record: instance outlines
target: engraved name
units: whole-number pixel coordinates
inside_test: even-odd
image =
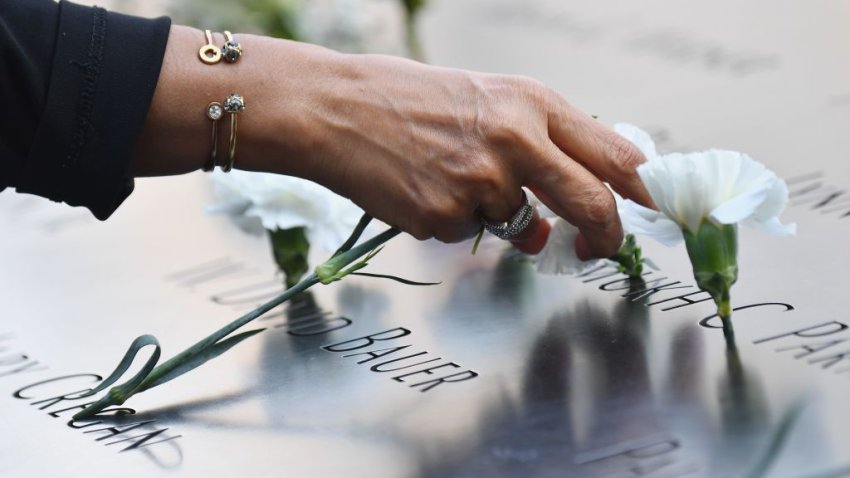
[[[182,436],[168,433],[169,428],[159,428],[153,419],[130,421],[125,417],[136,414],[135,410],[125,407],[112,407],[97,415],[98,419],[78,422],[70,418],[65,424],[69,428],[79,431],[105,446],[116,446],[119,452],[137,451],[160,467],[169,469],[178,467],[182,462],[182,452],[176,440]],[[26,402],[51,418],[62,418],[69,417],[92,403],[91,397],[81,396],[103,378],[94,373],[77,373],[52,377],[17,386],[11,395],[15,399]],[[8,380],[48,370],[47,366],[31,358],[27,353],[11,349],[11,335],[1,335],[0,341],[0,380]]]
[[[412,333],[410,329],[398,327],[320,347],[324,351],[342,354],[342,358],[354,358],[356,365],[365,365],[369,371],[377,373],[401,372],[391,376],[392,380],[422,392],[428,392],[446,384],[466,382],[479,376],[477,372],[425,350],[417,350],[412,343],[399,343],[399,339],[409,340]],[[166,279],[186,288],[194,288],[207,283],[238,279],[240,284],[213,293],[209,300],[219,305],[247,311],[281,293],[282,289],[279,281],[262,280],[258,282],[250,280],[261,273],[243,263],[226,257],[213,260],[169,275]],[[354,320],[320,308],[310,300],[295,298],[283,306],[271,311],[259,319],[273,328],[285,328],[288,334],[297,337],[312,337],[340,330],[352,325]]]

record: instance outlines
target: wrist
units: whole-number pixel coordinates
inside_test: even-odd
[[[251,35],[241,35],[245,51],[240,67],[226,87],[244,92],[246,111],[240,118],[239,139],[236,167],[240,169],[286,174],[315,180],[321,176],[323,147],[329,140],[324,102],[339,86],[338,77],[345,55],[312,45]]]
[[[220,101],[224,98],[214,97],[221,88],[218,82],[218,75],[198,60],[198,49],[203,43],[203,32],[192,28],[172,25],[158,81],[143,129],[137,142],[136,153],[131,165],[131,172],[136,176],[153,176],[185,173],[200,168],[209,156],[211,145],[210,139],[211,129],[210,121],[205,117],[205,107],[211,101]]]
[[[201,168],[210,157],[212,124],[206,116],[207,105],[212,101],[222,102],[231,92],[244,96],[246,108],[239,116],[235,168],[293,175],[314,179],[316,174],[314,146],[322,142],[321,125],[314,123],[314,112],[340,64],[341,54],[310,45],[246,34],[236,34],[237,40],[243,45],[244,55],[235,63],[204,64],[198,57],[198,51],[206,41],[202,30],[174,25],[171,30],[161,71],[145,123],[137,144],[135,156],[131,164],[131,172],[136,176],[180,174]],[[229,140],[229,120],[226,115],[219,122],[219,162],[226,156]],[[224,35],[214,34],[214,44],[224,44]]]

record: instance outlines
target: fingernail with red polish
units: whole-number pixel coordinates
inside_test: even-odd
[[[548,238],[551,228],[551,226],[547,220],[539,220],[536,230],[532,231],[530,236],[524,239],[511,241],[514,247],[523,253],[533,255],[538,254],[544,247]]]

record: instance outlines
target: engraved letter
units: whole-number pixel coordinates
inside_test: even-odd
[[[754,308],[768,306],[780,306],[785,307],[784,312],[795,310],[795,309],[792,305],[784,303],[757,303],[733,308],[733,312]],[[717,314],[715,314],[702,319],[699,323],[700,326],[707,328],[712,328],[721,329],[723,328],[722,324],[716,325],[711,325],[709,322],[713,319],[718,318]],[[753,343],[759,343],[758,341]]]
[[[22,392],[47,384],[80,377],[90,377],[94,378],[94,382],[98,382],[102,380],[101,376],[94,374],[73,374],[75,375],[70,375],[52,378],[38,382],[22,387],[13,393],[13,397],[18,399],[27,400],[33,399],[36,397],[24,396]]]
[[[794,355],[795,360],[796,359],[802,358],[827,348],[847,341],[847,339],[838,339],[840,340],[829,341],[811,345],[804,344],[775,349],[779,352],[797,349],[802,349],[804,352]]]
[[[406,365],[388,369],[381,369],[382,366],[407,359],[427,354],[427,351],[417,353],[405,356],[404,357],[396,358],[380,363],[374,365],[369,369],[374,372],[384,372],[395,371],[400,370],[435,361],[441,360],[441,357],[420,362],[414,364]]]
[[[400,375],[392,378],[394,380],[400,382],[404,382],[403,378],[419,374],[424,373],[428,375],[432,375],[434,370],[449,366],[456,368],[460,368],[460,366],[452,362],[442,364],[420,370]]]
[[[478,373],[470,370],[465,371],[439,378],[432,380],[411,385],[410,388],[428,385],[422,389],[421,392],[426,392],[432,389],[442,383],[446,383],[459,382],[472,379],[478,376]],[[454,377],[458,377],[459,378],[451,379]]]
[[[322,346],[322,349],[331,352],[345,352],[369,346],[378,341],[390,340],[409,335],[411,331],[402,327],[397,328],[338,343],[330,345]]]
[[[366,355],[370,357],[357,362],[358,364],[362,364],[380,357],[402,350],[411,346],[412,345],[403,345],[405,346],[394,347],[358,353],[348,354],[342,357],[350,357],[360,355]]]
[[[777,339],[792,336],[808,338],[823,336],[840,332],[848,328],[846,324],[836,321],[832,321],[804,328],[787,333],[761,339],[754,341],[753,344],[758,344]]]

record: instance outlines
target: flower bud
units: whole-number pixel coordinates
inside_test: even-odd
[[[725,225],[717,224],[709,220],[703,220],[695,232],[683,228],[683,233],[694,274],[698,287],[707,292],[711,295],[718,307],[718,314],[722,319],[727,319],[731,316],[730,295],[731,286],[737,281],[738,272],[737,257],[737,228],[735,224]]]

